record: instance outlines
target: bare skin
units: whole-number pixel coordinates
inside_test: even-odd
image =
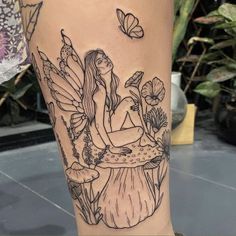
[[[107,56],[102,54],[98,54],[96,61],[96,65],[101,76],[106,86],[98,85],[98,91],[93,95],[93,99],[95,103],[97,111],[95,118],[94,123],[91,128],[91,134],[96,145],[96,146],[101,148],[105,146],[109,146],[112,153],[126,154],[132,151],[130,149],[120,147],[130,143],[132,143],[140,139],[143,134],[142,125],[140,119],[138,115],[137,110],[131,109],[135,105],[134,101],[131,97],[127,97],[121,100],[114,112],[110,115],[111,111],[109,111],[105,103],[106,97],[107,95],[109,98],[111,83],[111,72],[113,68],[113,65],[111,61]],[[124,130],[121,130],[123,125],[128,117],[131,122],[133,127],[128,128]],[[132,133],[132,136],[129,134]]]
[[[83,199],[78,200],[72,193],[78,231],[78,235],[174,235],[171,221],[169,195],[169,166],[167,158],[160,164],[168,169],[163,179],[160,193],[155,199],[161,198],[160,202],[153,200],[154,192],[150,190],[149,177],[156,173],[156,169],[147,170],[143,163],[148,163],[144,158],[156,158],[158,154],[164,156],[164,151],[159,144],[169,129],[169,125],[160,129],[159,139],[154,140],[148,133],[148,124],[140,114],[146,113],[155,107],[161,108],[170,122],[170,86],[172,27],[172,17],[173,5],[172,0],[119,0],[115,1],[99,0],[56,0],[44,0],[33,32],[29,26],[32,34],[29,44],[42,78],[40,84],[45,100],[49,104],[54,104],[56,123],[54,130],[67,159],[68,166],[64,166],[67,180],[74,172],[73,165],[77,160],[73,150],[85,152],[79,153],[80,159],[90,148],[93,153],[104,153],[100,164],[90,166],[85,164],[87,160],[77,164],[77,171],[81,169],[88,174],[92,173],[88,181],[94,181],[83,183],[76,178],[76,184],[82,184],[82,193]],[[94,214],[93,207],[82,216],[80,202],[85,201],[86,191],[93,185],[95,193],[99,192],[101,196],[98,202],[102,213],[99,218],[98,213]],[[125,82],[137,71],[145,72],[138,87],[125,87]],[[122,28],[122,12],[116,9],[122,9],[124,14],[130,13],[136,27],[132,32],[127,28]],[[68,70],[74,70],[69,74],[77,78],[73,81],[63,72],[63,68],[59,69],[59,55],[62,61],[69,64]],[[104,52],[99,52],[89,60],[90,70],[87,71],[85,58],[88,52],[93,49],[96,53],[97,48],[102,48]],[[40,0],[23,0],[23,5],[36,4]],[[116,214],[126,209],[132,209],[125,215]],[[60,53],[63,44],[67,44],[66,53]],[[84,141],[88,132],[91,137],[91,141]],[[70,53],[73,48],[73,55],[67,60],[66,55]],[[119,165],[113,163],[117,158]],[[115,75],[118,79],[114,83]],[[28,12],[23,12],[24,17]],[[153,91],[148,87],[153,86]]]

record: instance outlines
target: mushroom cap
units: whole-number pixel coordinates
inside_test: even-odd
[[[125,146],[132,150],[132,153],[126,155],[126,156],[118,154],[113,154],[109,151],[108,150],[101,161],[102,162],[98,164],[99,167],[104,168],[130,168],[134,167],[143,166],[147,163],[151,161],[153,159],[158,157],[159,159],[163,154],[163,153],[158,147],[158,146],[154,147],[148,146],[140,147],[139,142],[135,142],[135,143],[127,145]],[[97,148],[93,145],[93,152],[99,152],[95,150]]]
[[[99,172],[96,170],[81,166],[79,163],[75,162],[74,162],[71,167],[66,170],[66,174],[68,178],[72,181],[76,183],[82,184],[83,183],[87,183],[92,181],[98,178],[99,176]]]
[[[144,165],[144,170],[147,170],[157,168],[160,164],[163,159],[162,156],[158,156],[156,157],[149,162]]]

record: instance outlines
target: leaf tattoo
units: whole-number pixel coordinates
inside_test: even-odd
[[[112,82],[118,84],[119,78],[114,72],[114,64],[102,49],[93,49],[87,52],[84,58],[80,58],[80,53],[74,48],[72,40],[66,35],[62,28],[61,33],[62,44],[56,66],[46,54],[38,49],[39,56],[42,62],[42,74],[46,82],[53,101],[47,104],[54,127],[56,122],[55,111],[60,108],[61,118],[68,134],[62,133],[70,139],[73,157],[78,160],[69,166],[65,155],[72,155],[62,150],[62,157],[64,154],[64,163],[67,167],[66,172],[69,189],[82,218],[88,225],[97,225],[101,222],[109,228],[122,229],[133,227],[152,216],[162,203],[164,193],[161,187],[167,174],[169,157],[170,134],[166,127],[168,120],[166,114],[160,105],[165,96],[165,89],[163,81],[156,77],[141,86],[142,79],[144,75],[144,71],[136,71],[125,83],[125,88],[130,89],[130,96],[121,98],[116,91],[119,85],[112,91],[114,99],[108,95],[107,87],[104,81],[104,75],[109,73]],[[125,15],[118,11],[119,18],[122,23],[121,29],[131,38],[140,38],[143,34],[133,36],[139,26],[136,18],[130,14]],[[108,177],[100,191],[93,187],[93,181],[100,179],[100,169],[107,169],[109,173]],[[107,116],[112,122],[108,130],[104,125],[107,121]],[[122,208],[125,202],[129,202],[126,208]],[[127,116],[130,124],[125,126]],[[101,132],[98,127],[103,127]],[[139,157],[143,154],[142,159]],[[136,210],[137,206],[140,210]],[[60,141],[58,137],[59,146]]]
[[[40,2],[36,4],[31,4],[23,5],[22,3],[21,8],[23,17],[22,17],[25,28],[25,32],[27,41],[30,41],[35,30],[37,24],[40,11],[43,4],[43,2]]]
[[[40,71],[36,62],[35,56],[32,52],[31,57],[31,61],[36,75],[39,81],[41,82],[42,80],[41,76]]]
[[[137,17],[135,17],[132,13],[128,13],[126,14],[120,9],[118,9],[116,10],[118,19],[120,23],[120,25],[119,27],[122,32],[132,39],[134,38],[137,39],[143,38],[144,34],[144,32],[143,28],[139,25],[139,21]]]
[[[48,103],[46,104],[48,109],[50,119],[53,129],[55,127],[56,121],[55,111],[55,107],[53,102]]]

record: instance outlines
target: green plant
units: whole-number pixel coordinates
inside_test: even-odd
[[[175,0],[174,3],[174,17],[175,15],[174,21],[173,40],[172,53],[172,57],[173,61],[175,60],[177,52],[178,49],[185,36],[187,29],[188,24],[191,18],[193,12],[197,5],[199,1],[200,0]]]
[[[213,98],[217,96],[220,92],[224,92],[230,95],[231,98],[234,102],[236,99],[236,5],[234,4],[225,3],[220,6],[217,10],[211,12],[206,16],[195,19],[197,23],[209,26],[212,32],[212,36],[207,38],[201,37],[194,37],[189,40],[189,44],[195,44],[198,42],[202,43],[204,49],[202,54],[198,57],[198,61],[200,61],[200,64],[207,64],[211,70],[205,76],[205,81],[201,82],[195,89],[195,92],[200,94],[209,98]]]
[[[15,101],[21,106],[25,109],[25,105],[20,101],[20,99],[29,89],[32,85],[32,83],[21,86],[18,85],[26,71],[24,71],[16,77],[12,78],[12,79],[1,84],[0,85],[0,92],[2,95],[0,98],[0,106],[5,102],[8,97],[9,99],[9,97]]]
[[[0,107],[1,111],[0,122],[1,125],[11,125],[15,123],[21,122],[25,120],[20,114],[22,110],[28,110],[29,108],[33,109],[32,102],[32,94],[33,96],[39,91],[39,87],[35,76],[33,72],[29,69],[28,65],[25,70],[10,80],[0,84]]]

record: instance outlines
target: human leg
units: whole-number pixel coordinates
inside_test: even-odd
[[[149,125],[149,111],[161,107],[167,115],[169,122],[170,82],[172,16],[172,0],[149,0],[148,5],[146,0],[125,1],[87,0],[56,0],[42,1],[41,5],[30,6],[26,4],[38,4],[38,0],[24,0],[22,10],[30,46],[39,77],[39,82],[48,105],[55,115],[55,124],[54,131],[69,165],[65,166],[66,177],[72,194],[78,228],[80,235],[173,235],[169,209],[169,170],[168,163],[169,157],[165,147],[169,144],[168,127],[162,127],[157,135],[159,144],[155,147],[139,147],[138,143],[131,147],[132,153],[128,156],[112,156],[107,149],[101,150],[96,149],[90,139],[87,116],[82,107],[84,75],[84,64],[83,60],[87,52],[92,49],[101,48],[109,54],[115,67],[115,73],[120,77],[119,92],[122,97],[132,96],[139,100],[145,125]],[[150,180],[150,173],[159,173],[158,169],[164,167],[162,181],[157,183],[160,188],[156,189],[156,182]],[[114,194],[113,198],[117,197],[117,205],[106,207],[107,202],[106,193]],[[33,14],[29,25],[26,17],[31,7]],[[129,191],[124,189],[127,185],[133,197],[129,202]],[[122,196],[117,195],[119,186],[122,190]],[[135,74],[136,71],[143,71],[145,75]],[[114,187],[109,184],[110,179],[114,180]],[[148,201],[146,210],[142,210],[145,206],[145,201]],[[128,210],[119,212],[119,207]],[[120,79],[133,77],[129,82],[125,79]],[[126,172],[128,179],[123,177]],[[139,194],[144,197],[139,200]],[[114,213],[112,209],[118,210]],[[84,174],[83,178],[78,178]]]

